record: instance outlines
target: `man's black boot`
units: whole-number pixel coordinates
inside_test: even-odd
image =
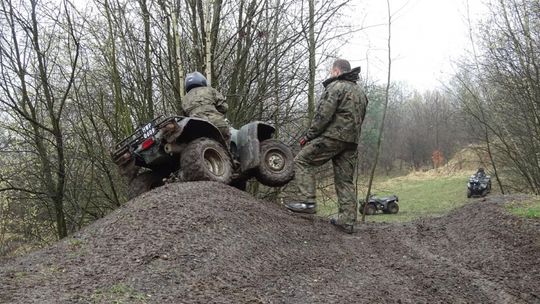
[[[316,212],[316,205],[315,203],[305,202],[293,202],[285,205],[288,209],[294,212],[300,213],[315,214]]]

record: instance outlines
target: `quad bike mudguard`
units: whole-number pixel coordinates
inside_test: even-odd
[[[112,154],[113,161],[128,175],[133,175],[131,166],[144,167],[154,170],[165,167],[170,168],[170,164],[176,162],[175,158],[168,154],[163,148],[165,144],[175,144],[186,143],[201,137],[207,137],[213,139],[225,146],[227,146],[219,130],[212,124],[208,121],[199,118],[178,116],[170,116],[164,118],[160,116],[147,124],[138,128],[133,134],[123,140],[115,146],[115,150]],[[149,148],[141,149],[142,142],[151,136],[154,142]],[[144,137],[143,130],[147,125],[151,132]]]
[[[240,160],[241,173],[258,167],[260,163],[260,143],[266,139],[270,139],[275,131],[274,127],[266,123],[257,121],[242,126],[239,130],[234,130],[232,133],[232,142],[235,146]]]
[[[210,122],[206,120],[198,118],[192,117],[175,117],[177,124],[173,126],[171,132],[164,134],[165,139],[168,143],[179,142],[188,142],[197,138],[203,137],[207,137],[215,140],[226,146],[225,140],[218,129]],[[166,123],[162,124],[167,128]]]

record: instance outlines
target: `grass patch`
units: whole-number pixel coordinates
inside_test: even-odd
[[[366,221],[385,222],[405,222],[413,220],[420,217],[430,217],[443,215],[454,209],[467,203],[466,192],[466,184],[468,175],[464,173],[459,175],[443,176],[416,174],[400,177],[386,179],[378,177],[375,181],[372,192],[378,196],[382,196],[394,194],[399,197],[399,203],[400,211],[396,214],[386,214],[378,213],[372,216],[366,216]],[[329,215],[337,212],[337,203],[334,198],[319,205],[318,213],[323,216]],[[365,196],[365,193],[359,193],[360,197]],[[366,187],[359,187],[363,190]]]
[[[513,202],[505,206],[509,210],[514,215],[527,218],[540,219],[540,199],[536,198],[529,201],[521,202]]]

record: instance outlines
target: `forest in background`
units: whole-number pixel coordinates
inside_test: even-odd
[[[236,128],[252,120],[270,121],[277,127],[279,138],[295,146],[314,110],[317,95],[322,89],[320,83],[333,59],[339,57],[336,45],[346,45],[350,33],[362,30],[361,26],[343,24],[343,15],[351,4],[348,0],[321,2],[310,0],[235,1],[219,0],[198,1],[190,0],[90,0],[82,7],[78,2],[33,0],[25,1],[4,0],[0,5],[0,156],[0,255],[9,254],[22,245],[33,247],[53,242],[106,215],[126,202],[125,186],[110,158],[111,147],[139,126],[157,115],[181,113],[184,75],[196,69],[206,74],[212,86],[224,93],[229,104],[228,118]],[[433,153],[439,150],[445,161],[464,147],[474,146],[502,191],[540,193],[540,70],[538,65],[540,45],[540,2],[519,0],[490,0],[488,16],[478,24],[470,24],[471,52],[455,62],[456,74],[441,87],[421,93],[403,83],[391,83],[378,173],[383,174],[435,167]],[[362,81],[370,102],[360,147],[359,174],[368,174],[374,159],[386,84],[365,77]]]

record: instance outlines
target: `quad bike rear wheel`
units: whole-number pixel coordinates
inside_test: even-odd
[[[260,146],[260,158],[261,160],[256,172],[256,177],[258,181],[267,186],[276,187],[284,186],[294,178],[294,159],[290,147],[278,140],[273,139],[269,139],[262,142]]]
[[[231,159],[224,146],[215,140],[203,137],[194,140],[190,142],[180,156],[181,179],[184,181],[215,181],[227,184],[231,183],[232,171]]]
[[[140,174],[130,181],[128,188],[128,201],[140,195],[153,189],[163,185],[163,177],[157,173],[152,171],[147,171]]]
[[[467,189],[467,198],[471,198],[472,196],[472,191],[469,189]]]

